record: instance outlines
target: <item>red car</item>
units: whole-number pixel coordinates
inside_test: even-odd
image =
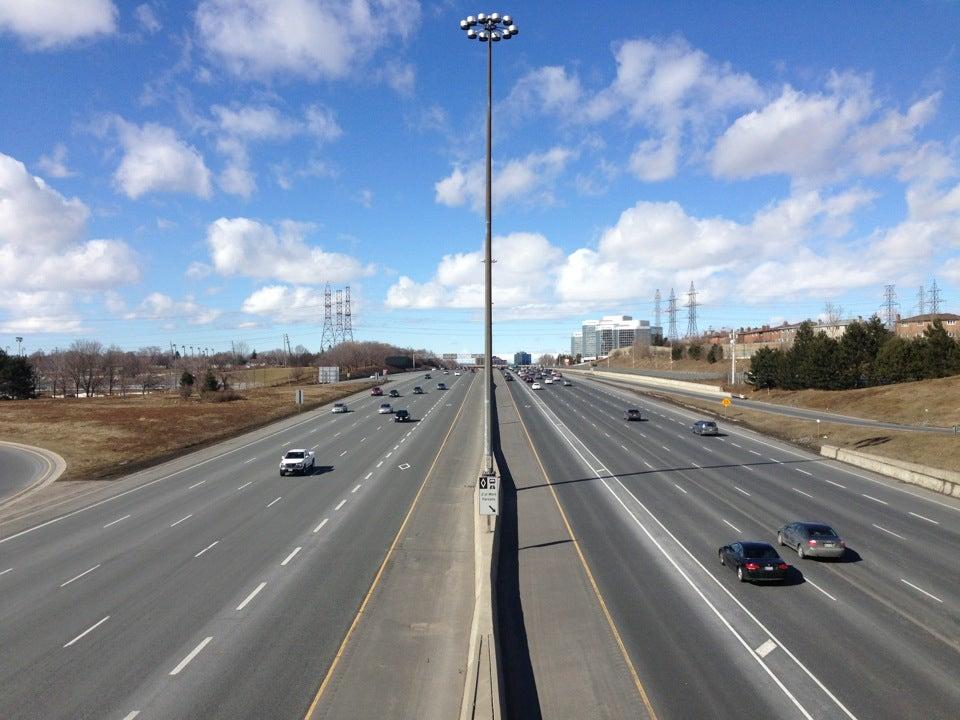
[[[381,396],[383,395],[383,391],[381,387],[377,386],[371,389],[371,396]]]

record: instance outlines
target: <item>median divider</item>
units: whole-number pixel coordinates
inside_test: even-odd
[[[500,720],[503,715],[502,680],[502,669],[499,660],[499,644],[494,620],[497,616],[496,597],[498,558],[500,539],[500,525],[498,516],[481,516],[479,512],[479,482],[474,486],[475,590],[475,604],[470,636],[465,684],[459,720]]]
[[[724,391],[721,387],[693,382],[620,372],[610,371],[566,369],[562,372],[576,376],[606,380],[663,390],[681,390],[699,394],[715,396],[719,398],[731,397],[731,393]]]
[[[883,475],[945,495],[960,499],[960,472],[941,469],[861,452],[835,446],[825,445],[819,450],[822,456],[879,473]]]

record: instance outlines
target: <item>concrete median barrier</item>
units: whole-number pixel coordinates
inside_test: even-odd
[[[960,499],[960,472],[941,469],[861,452],[834,446],[824,445],[819,452],[822,456],[895,478],[905,483],[919,486],[938,493]]]
[[[574,370],[566,369],[564,373],[576,376],[614,381],[663,390],[679,390],[721,398],[726,397],[731,397],[730,393],[717,386],[685,381],[622,372],[593,370]]]

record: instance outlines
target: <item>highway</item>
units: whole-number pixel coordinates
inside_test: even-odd
[[[18,493],[39,480],[52,471],[51,461],[38,449],[34,450],[22,445],[8,443],[0,441],[0,502]]]
[[[260,431],[181,463],[180,469],[152,479],[149,473],[116,485],[116,493],[73,512],[8,535],[0,543],[0,718],[298,718],[304,715],[429,470],[467,402],[467,391],[477,376],[435,375],[431,382],[418,373],[389,383],[404,395],[398,399],[357,396],[347,399],[351,412],[337,416],[323,409]],[[308,476],[279,477],[278,462],[284,450],[299,447],[314,449],[320,471]],[[417,422],[401,424],[375,411],[381,400],[409,410]],[[424,385],[425,395],[411,395],[414,384]],[[449,391],[437,391],[437,380],[447,381]],[[452,474],[441,460],[435,472]]]
[[[573,386],[547,385],[537,392],[524,382],[506,382],[531,437],[652,707],[658,718],[960,718],[960,571],[960,505],[855,469],[851,469],[752,432],[721,427],[722,437],[700,437],[689,432],[696,415],[671,405],[588,380],[573,378]],[[717,548],[740,538],[776,542],[776,529],[790,520],[820,520],[836,526],[850,549],[845,562],[802,560],[785,547],[781,556],[795,568],[785,585],[764,586],[744,584],[718,562]],[[624,408],[642,405],[648,421],[623,421]],[[535,489],[519,487],[518,496]]]

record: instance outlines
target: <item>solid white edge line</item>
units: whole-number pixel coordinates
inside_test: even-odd
[[[88,628],[73,639],[64,645],[63,648],[66,648],[71,646],[78,641],[108,620],[110,616],[106,616],[96,623]]]
[[[279,564],[282,566],[286,566],[292,558],[298,554],[302,550],[302,546],[298,546]]]
[[[169,675],[174,676],[180,673],[204,648],[213,638],[209,635],[197,645],[174,669],[170,671]]]
[[[897,533],[876,524],[872,524],[873,527],[898,538],[904,540],[908,539]]]
[[[282,498],[282,496],[278,496],[278,497],[269,503],[268,503],[266,507],[268,508],[270,507],[277,502]]]
[[[943,600],[937,597],[901,577],[902,582],[924,594],[938,602],[943,603]]]
[[[908,510],[908,514],[933,524],[940,525],[939,521],[934,520]]]
[[[327,523],[328,522],[328,518],[324,518],[312,531],[314,534],[319,532]]]
[[[831,599],[831,600],[836,601],[836,598],[830,594],[820,587],[806,576],[804,576],[804,582],[808,583],[822,593]]]
[[[60,587],[62,588],[80,578],[95,570],[101,566],[99,562],[98,564],[94,566],[74,577],[61,584]]]
[[[219,543],[219,540],[212,543],[196,554],[194,557],[197,558],[204,554],[206,552],[211,549]]]
[[[122,521],[130,517],[132,515],[128,514],[124,516],[108,523],[103,526],[103,530]]]
[[[264,588],[267,583],[264,581],[259,584],[241,603],[237,606],[236,611],[240,611],[244,609],[256,596]]]
[[[721,519],[722,521],[737,532],[742,534],[742,531],[734,525],[728,521],[722,518]]]
[[[169,526],[173,527],[185,521],[194,515],[190,514],[189,514],[188,515],[176,521]]]
[[[343,499],[335,508],[335,512],[339,510],[346,504],[347,500]]]
[[[733,593],[697,559],[691,551],[630,491],[619,477],[614,477],[618,484],[660,527],[707,576],[759,627],[773,640],[777,643],[796,665],[852,720],[857,719],[830,690],[781,642],[766,627]],[[755,656],[748,644],[703,594],[698,587],[674,561],[671,554],[665,550],[603,478],[598,478],[603,485],[607,489],[687,583],[694,590],[717,617],[751,655]],[[809,714],[766,664],[757,658],[758,663],[794,704],[809,719]],[[572,442],[559,428],[556,422],[548,416],[543,403],[531,393],[531,397],[540,404],[542,413],[585,464],[589,468],[589,463]],[[557,418],[567,432],[571,431]],[[580,441],[586,451],[593,453]]]

